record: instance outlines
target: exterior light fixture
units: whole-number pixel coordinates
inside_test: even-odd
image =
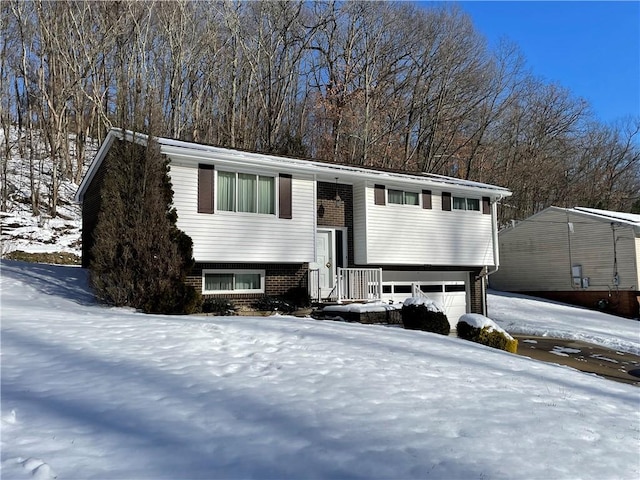
[[[335,177],[335,196],[334,198],[335,206],[339,208],[340,207],[342,206],[343,202],[343,201],[339,195],[338,190],[338,177]]]

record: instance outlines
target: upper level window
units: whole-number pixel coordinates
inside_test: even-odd
[[[250,174],[218,171],[217,204],[218,211],[231,211],[266,214],[275,214],[275,181],[274,177],[256,175]]]
[[[419,205],[419,194],[414,192],[407,192],[399,190],[388,189],[388,203],[393,204],[415,205]]]
[[[461,210],[480,211],[480,200],[473,198],[453,197],[453,210]]]

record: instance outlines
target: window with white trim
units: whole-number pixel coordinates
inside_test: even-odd
[[[264,293],[265,289],[265,270],[203,270],[202,277],[202,293],[206,294],[225,293]]]
[[[388,189],[388,204],[415,205],[419,205],[419,194],[415,192],[409,192],[398,190]]]
[[[459,210],[480,211],[480,200],[476,198],[453,197],[453,210]]]
[[[217,191],[217,209],[220,211],[243,212],[265,214],[275,214],[275,201],[276,195],[275,178],[271,176],[266,176],[233,172],[219,171],[217,175],[218,180]]]

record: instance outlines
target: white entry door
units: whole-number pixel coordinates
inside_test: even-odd
[[[318,230],[316,240],[316,260],[319,270],[319,282],[320,294],[322,298],[328,297],[334,287],[335,269],[333,239],[333,232],[325,230]]]

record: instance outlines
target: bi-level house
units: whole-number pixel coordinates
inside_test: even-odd
[[[279,295],[294,287],[308,288],[313,299],[402,301],[418,290],[443,304],[453,324],[465,312],[485,313],[485,275],[498,267],[496,204],[511,193],[505,188],[431,174],[410,174],[240,151],[157,137],[162,154],[168,156],[179,227],[193,239],[196,264],[188,280],[206,296],[219,296],[231,299],[237,304],[265,295]],[[148,137],[112,129],[103,143],[80,186],[76,199],[83,207],[83,261],[86,266],[97,216],[101,184],[113,143],[123,141],[145,144]]]

